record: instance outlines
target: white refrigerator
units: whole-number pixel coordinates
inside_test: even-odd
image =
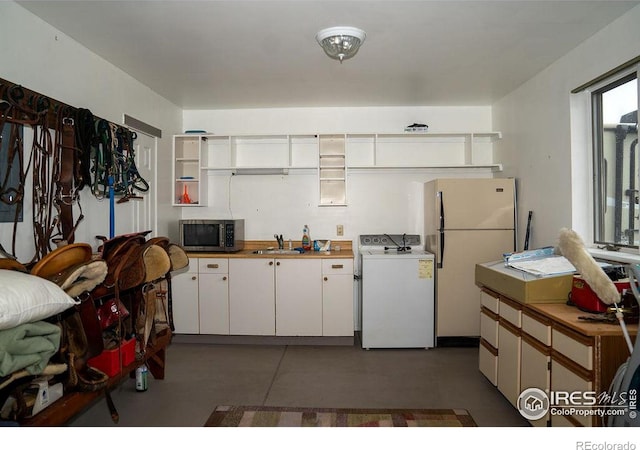
[[[427,250],[435,254],[436,268],[435,290],[436,318],[436,337],[476,337],[480,335],[480,290],[475,284],[475,264],[501,259],[503,253],[514,252],[516,245],[515,179],[436,179],[425,184],[425,245]]]

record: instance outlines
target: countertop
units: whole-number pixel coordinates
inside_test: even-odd
[[[619,336],[623,334],[619,324],[610,324],[587,321],[578,318],[582,316],[589,316],[590,314],[579,310],[578,308],[564,304],[529,304],[525,307],[538,312],[567,327],[587,336]],[[638,329],[638,325],[626,323],[630,336],[636,336]]]
[[[247,258],[290,259],[300,258],[309,259],[353,259],[354,255],[351,241],[332,241],[331,246],[332,250],[327,252],[307,251],[303,253],[295,254],[261,254],[253,253],[257,250],[265,250],[271,247],[277,249],[277,244],[273,241],[245,241],[244,249],[240,251],[231,253],[211,252],[188,252],[189,258]],[[301,243],[295,240],[292,244],[294,248],[301,247]],[[288,242],[285,240],[285,249],[288,249]],[[339,251],[334,250],[336,245],[340,247]]]

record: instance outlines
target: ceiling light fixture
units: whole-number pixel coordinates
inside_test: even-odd
[[[331,58],[339,60],[341,64],[343,60],[351,58],[356,54],[360,46],[364,41],[366,37],[366,33],[362,30],[354,27],[342,26],[338,26],[321,30],[316,35],[316,39],[327,55]]]

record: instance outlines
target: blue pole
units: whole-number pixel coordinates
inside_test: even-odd
[[[109,238],[113,238],[115,235],[115,206],[114,197],[113,176],[108,176],[109,191],[110,213],[110,231]]]

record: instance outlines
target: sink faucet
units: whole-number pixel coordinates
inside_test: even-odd
[[[284,249],[284,242],[282,234],[280,235],[274,234],[274,236],[278,243],[278,249]]]

